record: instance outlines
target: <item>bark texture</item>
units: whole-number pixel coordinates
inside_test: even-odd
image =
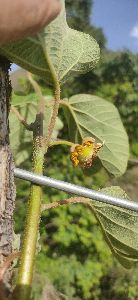
[[[8,119],[10,106],[11,88],[11,84],[9,79],[9,75],[10,63],[4,58],[0,56],[0,265],[4,261],[6,257],[12,253],[13,233],[13,213],[15,202],[15,196],[14,173],[14,166],[12,156],[9,145],[9,123]],[[1,285],[1,293],[3,289],[2,286],[9,290],[11,275],[10,269],[6,274]]]

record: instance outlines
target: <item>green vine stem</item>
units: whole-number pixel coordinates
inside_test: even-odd
[[[53,110],[50,124],[48,128],[48,132],[45,142],[45,153],[46,153],[51,139],[52,133],[54,129],[56,121],[56,120],[58,113],[59,106],[60,100],[60,86],[58,82],[58,79],[55,83],[55,96]]]
[[[14,292],[13,291],[12,300],[29,300],[31,295],[31,290],[33,274],[34,260],[36,251],[36,247],[38,235],[39,222],[40,222],[41,209],[42,187],[36,185],[32,185],[31,188],[30,198],[28,203],[28,207],[26,219],[26,223],[24,233],[19,268],[17,281],[17,285]],[[43,116],[44,108],[43,110],[44,101],[43,97],[37,84],[30,76],[29,78],[33,86],[39,97],[38,107],[38,111],[35,122],[30,125],[33,125],[33,132],[35,144],[34,143],[33,158],[33,164],[34,162],[33,171],[35,173],[41,175],[43,174],[43,169],[44,155],[47,151],[51,138],[52,133],[55,126],[56,119],[58,112],[59,105],[60,99],[60,85],[54,67],[50,58],[46,50],[40,35],[38,34],[42,44],[47,63],[49,66],[50,71],[53,81],[55,96],[52,115],[49,127],[48,128],[48,133],[46,138],[43,137],[43,128],[44,114]]]
[[[35,255],[36,249],[37,235],[40,217],[40,213],[41,199],[42,190],[40,186],[34,185],[32,185],[31,190],[30,197],[28,205],[27,219],[25,231],[24,236],[24,241],[21,254],[21,260],[19,269],[18,284],[27,284],[31,285],[32,281],[32,275],[33,263],[32,259]],[[42,154],[40,149],[39,152],[36,157],[34,165],[34,169],[33,171],[40,175],[41,174],[43,173],[43,152]]]
[[[53,110],[51,119],[50,124],[48,128],[48,131],[47,136],[45,140],[45,153],[46,153],[51,139],[52,133],[54,129],[58,112],[60,101],[60,85],[59,80],[57,75],[53,64],[48,52],[46,48],[45,42],[44,40],[38,32],[38,39],[39,39],[43,49],[43,52],[45,56],[47,64],[48,64],[52,79],[54,88],[54,97],[55,95],[54,101]]]
[[[19,268],[17,281],[17,285],[13,294],[13,298],[12,299],[24,300],[28,300],[30,299],[31,289],[33,274],[34,260],[36,252],[36,247],[38,235],[38,229],[40,220],[41,208],[42,189],[40,186],[36,185],[32,185],[31,188],[30,196],[28,204],[27,214],[26,219],[26,223],[24,233],[22,246],[21,253]],[[34,158],[34,164],[33,171],[38,174],[41,175],[43,174],[43,169],[44,153],[43,148],[36,144],[34,152],[35,153]]]

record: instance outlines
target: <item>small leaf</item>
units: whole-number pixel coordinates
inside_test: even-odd
[[[96,142],[104,142],[103,148],[98,155],[104,167],[111,173],[116,176],[122,175],[126,170],[129,152],[128,138],[126,132],[124,128],[118,112],[115,106],[107,101],[99,97],[91,95],[82,94],[78,94],[70,98],[68,102],[63,102],[65,109],[65,114],[67,119],[69,130],[71,140],[76,143],[80,143],[84,137],[94,137],[96,140]]]
[[[138,213],[125,209],[99,202],[95,201],[91,201],[90,205],[101,227],[105,237],[105,239],[109,246],[112,252],[121,264],[126,268],[130,268],[134,262],[138,261]],[[119,197],[124,199],[128,199],[128,197],[124,191],[120,187],[114,186],[113,187],[101,189],[102,193],[108,194],[115,197]]]
[[[100,52],[99,47],[96,41],[90,36],[69,28],[66,21],[65,6],[65,1],[61,0],[62,6],[62,10],[59,16],[52,22],[40,33],[29,38],[12,43],[0,48],[0,53],[5,56],[13,62],[25,69],[44,78],[44,80],[51,81],[51,76],[47,60],[46,56],[48,56],[54,67],[55,72],[58,80],[62,83],[71,76],[76,75],[87,72],[94,68],[99,59]]]
[[[31,132],[25,129],[25,128],[20,122],[17,118],[14,112],[10,112],[9,120],[10,126],[10,141],[15,160],[17,165],[21,164],[24,161],[28,159],[30,152],[30,141],[31,143],[33,137]],[[17,109],[25,119],[27,122],[29,124],[35,121],[35,119],[37,112],[37,98],[35,92],[33,95],[33,93],[26,96],[23,96],[13,95],[12,103]],[[53,100],[52,96],[47,96],[49,97],[44,97],[46,106],[45,105],[44,120],[44,136],[47,136],[47,132],[48,128],[51,118],[53,106],[51,101]],[[62,121],[57,117],[56,123],[52,136],[52,138],[56,139],[59,132],[62,129],[63,125]]]

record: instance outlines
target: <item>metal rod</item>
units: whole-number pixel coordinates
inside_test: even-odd
[[[124,199],[117,198],[103,193],[88,189],[88,188],[83,187],[73,184],[62,181],[45,176],[41,176],[28,171],[17,168],[16,167],[14,171],[15,177],[32,182],[32,183],[40,185],[47,186],[73,194],[84,197],[88,198],[102,202],[116,206],[131,210],[137,212],[138,212],[138,202],[136,202]]]

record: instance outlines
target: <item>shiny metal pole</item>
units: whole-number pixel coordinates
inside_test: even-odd
[[[32,183],[40,185],[47,186],[73,194],[84,197],[102,202],[116,206],[131,210],[137,212],[138,212],[138,202],[135,202],[130,200],[113,197],[109,195],[99,192],[83,187],[73,184],[62,181],[45,176],[41,176],[28,171],[17,168],[15,168],[14,171],[15,177],[32,182]]]

